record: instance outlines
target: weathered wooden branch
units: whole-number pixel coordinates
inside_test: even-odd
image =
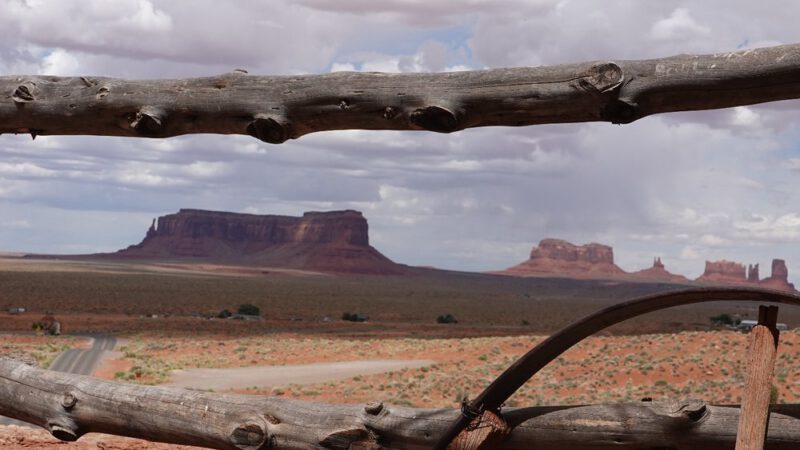
[[[83,376],[41,370],[12,359],[0,358],[0,414],[41,425],[59,439],[71,441],[91,432],[108,433],[170,443],[194,445],[220,449],[429,449],[460,412],[454,410],[416,409],[375,403],[364,405],[331,405],[275,398],[211,393],[172,388],[129,385]],[[733,407],[710,406],[695,400],[678,402],[643,402],[638,404],[571,407],[545,407],[509,409],[503,415],[513,429],[508,438],[491,448],[553,450],[573,449],[667,448],[678,450],[698,449],[711,450],[734,448],[739,410]],[[777,405],[770,418],[766,449],[800,448],[800,405]]]
[[[758,324],[751,330],[750,344],[747,360],[747,374],[739,421],[737,439],[735,450],[762,450],[766,435],[770,414],[769,409],[770,397],[779,338],[779,331],[777,327],[778,307],[761,305],[759,309],[759,317]]]
[[[312,132],[343,129],[426,130],[445,133],[480,126],[521,126],[538,124],[601,121],[625,124],[649,115],[668,112],[712,109],[800,98],[800,44],[709,55],[681,55],[654,60],[589,62],[565,65],[429,74],[399,74],[342,72],[322,75],[252,76],[241,70],[208,78],[133,81],[102,77],[0,76],[0,133],[28,133],[35,135],[94,135],[150,137],[160,138],[193,133],[248,134],[269,143],[280,143]]]
[[[469,413],[458,418],[434,446],[433,450],[445,450],[471,420],[470,416],[485,411],[496,411],[508,398],[541,369],[571,347],[587,337],[610,326],[643,314],[678,306],[713,301],[759,301],[800,306],[800,295],[778,291],[755,288],[731,287],[711,287],[669,291],[636,298],[607,307],[576,321],[545,339],[515,361],[482,392],[464,407]]]

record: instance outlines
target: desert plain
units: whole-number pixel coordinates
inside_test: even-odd
[[[421,269],[405,275],[363,275],[175,261],[73,261],[27,259],[10,254],[0,260],[0,353],[34,360],[42,367],[48,367],[59,354],[71,348],[89,347],[91,335],[113,335],[119,340],[115,351],[104,355],[93,376],[129,383],[153,385],[174,383],[203,369],[227,370],[216,378],[236,379],[237,374],[262,368],[297,370],[316,364],[351,364],[351,372],[305,379],[243,378],[222,388],[198,385],[194,388],[254,395],[269,395],[320,402],[357,403],[375,400],[417,407],[458,407],[463,399],[474,397],[511,363],[545,337],[573,321],[606,306],[642,295],[687,287],[676,283],[510,276]],[[711,323],[710,317],[724,314],[743,319],[756,317],[758,304],[715,302],[661,311],[619,324],[577,345],[531,380],[506,403],[510,406],[635,402],[648,398],[698,398],[718,405],[739,403],[744,381],[748,336]],[[67,447],[42,430],[0,426],[0,447],[9,448],[181,448],[112,436],[89,435]],[[791,329],[800,322],[795,308],[781,307],[780,319],[791,327],[781,337],[773,394],[776,402],[797,402],[800,386],[789,375],[800,370],[800,335]],[[60,319],[65,333],[60,336],[34,336],[30,325],[46,314]],[[221,319],[216,316],[223,309],[234,311],[242,303],[258,306],[262,320]],[[341,320],[344,312],[369,317],[364,323]],[[459,322],[442,325],[435,320],[448,313]],[[24,314],[5,313],[14,308],[25,308]]]

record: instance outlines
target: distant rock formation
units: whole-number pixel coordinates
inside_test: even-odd
[[[629,276],[643,280],[656,281],[677,282],[684,283],[689,281],[687,278],[681,275],[671,273],[665,269],[665,266],[662,262],[660,257],[655,257],[653,263],[653,267],[632,273]]]
[[[613,250],[610,246],[594,243],[579,246],[560,239],[543,239],[531,251],[529,259],[525,262],[496,273],[515,276],[535,276],[546,277],[607,279],[612,280],[691,284],[691,280],[683,276],[667,271],[661,257],[655,257],[650,268],[631,273],[627,273],[614,264]],[[796,292],[793,284],[788,282],[788,271],[784,260],[775,258],[772,262],[772,275],[762,281],[759,277],[759,264],[751,264],[747,266],[738,262],[724,260],[716,261],[706,261],[704,273],[695,280],[704,284],[723,285],[750,285],[791,292]]]
[[[793,284],[788,282],[788,270],[785,261],[782,259],[772,259],[771,276],[760,281],[760,285],[766,288],[794,292],[795,288]]]
[[[747,277],[747,281],[753,283],[758,283],[760,279],[759,272],[759,264],[757,263],[753,265],[748,265]]]
[[[759,264],[748,265],[746,271],[744,265],[736,262],[722,260],[713,262],[707,260],[705,271],[696,281],[707,282],[717,284],[756,285],[765,288],[793,292],[795,291],[794,285],[788,282],[788,270],[785,261],[781,259],[773,259],[770,277],[760,280],[759,275]]]
[[[263,265],[286,268],[333,272],[391,274],[403,272],[403,266],[394,263],[369,245],[367,221],[359,211],[306,212],[302,217],[246,214],[188,209],[181,209],[178,213],[159,217],[149,228],[143,241],[115,253],[94,256],[147,259],[186,259]]]
[[[547,276],[589,278],[605,278],[624,275],[624,271],[614,264],[612,247],[595,243],[578,246],[563,240],[555,239],[542,239],[537,246],[533,247],[528,260],[520,264],[499,273],[520,276]]]
[[[718,261],[706,261],[705,266],[705,272],[696,280],[701,282],[722,283],[744,284],[748,282],[747,269],[743,264],[733,261],[722,260]]]

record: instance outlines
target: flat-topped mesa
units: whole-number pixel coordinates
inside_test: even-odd
[[[531,251],[529,260],[499,273],[521,276],[549,276],[587,278],[605,278],[626,274],[623,270],[614,264],[613,250],[610,246],[594,243],[583,245],[575,245],[567,241],[556,239],[543,239]]]
[[[321,212],[307,212],[301,217],[274,215],[262,215],[188,209],[182,209],[177,213],[159,217],[156,226],[151,228],[143,242],[156,237],[201,238],[214,238],[233,243],[242,242],[250,243],[257,242],[268,245],[292,243],[343,244],[361,246],[369,246],[367,221],[360,212],[352,210]]]
[[[747,269],[743,264],[733,261],[722,260],[718,261],[706,261],[704,273],[696,281],[716,283],[728,283],[741,284],[748,283]]]
[[[660,257],[655,257],[653,263],[652,267],[631,273],[630,276],[639,279],[650,281],[660,281],[684,283],[688,281],[686,277],[667,271]]]
[[[360,212],[352,210],[304,213],[302,217],[247,214],[182,208],[178,213],[162,216],[153,222],[142,242],[112,254],[102,255],[108,257],[151,259],[200,259],[230,263],[254,264],[297,269],[361,273],[400,273],[403,269],[369,245],[367,221]]]
[[[785,291],[794,292],[795,288],[793,284],[788,282],[788,269],[784,260],[782,259],[772,259],[771,276],[760,281],[760,285],[766,288]]]

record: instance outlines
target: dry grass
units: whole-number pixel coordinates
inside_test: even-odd
[[[47,368],[59,354],[71,348],[85,345],[85,340],[78,338],[66,336],[51,337],[47,336],[0,335],[0,356],[8,356],[30,360],[35,360],[40,368]]]
[[[425,407],[454,407],[464,398],[476,395],[517,358],[543,338],[535,336],[442,339],[389,339],[305,338],[293,336],[275,336],[232,339],[220,336],[210,339],[170,336],[135,336],[124,348],[128,370],[119,373],[117,377],[141,383],[166,382],[171,369],[199,367],[236,367],[370,359],[431,359],[438,362],[433,366],[308,386],[275,386],[268,388],[243,387],[236,392],[253,394],[274,395],[317,401],[340,402],[363,402],[380,399],[393,403]],[[631,402],[645,398],[698,398],[714,403],[737,403],[740,399],[745,370],[744,363],[749,336],[733,332],[686,332],[682,333],[633,336],[600,336],[586,340],[552,363],[519,391],[508,403],[512,406]],[[782,335],[775,382],[781,402],[795,402],[800,395],[800,387],[787,376],[800,370],[800,334],[788,332]]]

